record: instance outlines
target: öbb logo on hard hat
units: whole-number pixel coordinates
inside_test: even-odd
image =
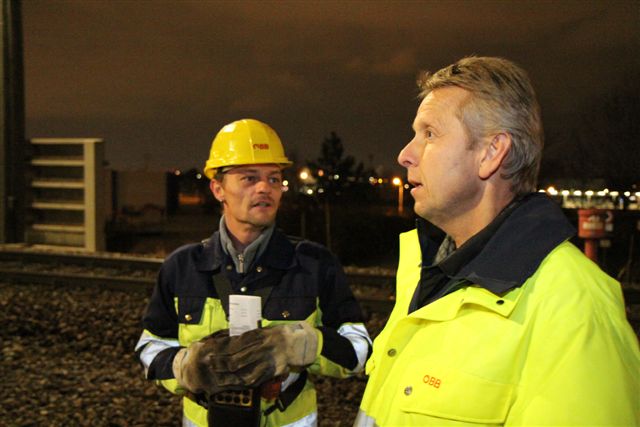
[[[212,179],[219,168],[256,164],[277,164],[283,168],[293,164],[286,156],[280,139],[274,130],[266,124],[254,119],[243,119],[231,123],[223,127],[218,133],[212,142],[209,157],[205,164],[204,170],[205,176]]]

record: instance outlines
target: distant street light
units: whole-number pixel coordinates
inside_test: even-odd
[[[313,196],[314,191],[311,186],[314,182],[314,181],[310,168],[306,167],[301,168],[298,174],[299,179],[301,184],[298,191],[306,196]],[[305,238],[307,233],[306,227],[307,219],[307,203],[308,205],[307,197],[303,197],[303,200],[301,201],[302,207],[300,210],[300,233],[301,237]]]
[[[593,194],[594,196],[594,191],[592,190],[588,190],[584,193],[587,197],[587,207],[591,207],[591,201]]]
[[[403,214],[403,199],[404,189],[402,180],[398,177],[394,177],[392,181],[393,185],[397,186],[398,188],[398,214],[401,215]]]

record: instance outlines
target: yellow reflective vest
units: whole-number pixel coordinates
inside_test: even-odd
[[[400,260],[397,277],[397,301],[386,326],[374,342],[373,353],[366,366],[369,378],[355,426],[470,426],[491,425],[520,426],[640,426],[640,354],[637,338],[627,321],[620,284],[604,273],[569,242],[561,243],[546,256],[535,272],[522,286],[514,288],[502,295],[496,295],[479,286],[466,286],[408,314],[408,308],[420,277],[421,254],[417,231],[413,230],[400,236]]]

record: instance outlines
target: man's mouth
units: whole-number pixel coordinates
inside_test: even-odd
[[[270,207],[274,204],[272,202],[268,201],[259,201],[251,205],[251,207],[261,207],[263,208]]]
[[[415,188],[423,186],[421,185],[423,184],[419,182],[410,178],[409,177],[408,182],[411,186]]]

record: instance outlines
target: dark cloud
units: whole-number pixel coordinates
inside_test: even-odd
[[[364,161],[393,167],[396,154],[409,137],[416,104],[415,76],[420,69],[437,69],[469,54],[506,56],[528,69],[538,90],[549,130],[560,127],[583,105],[638,75],[639,13],[637,1],[260,1],[24,1],[23,5],[27,124],[28,136],[103,136],[107,141],[107,158],[115,168],[160,168],[201,166],[212,137],[224,123],[243,117],[256,117],[271,123],[300,161],[317,157],[321,140],[333,130],[341,136],[349,153]]]

